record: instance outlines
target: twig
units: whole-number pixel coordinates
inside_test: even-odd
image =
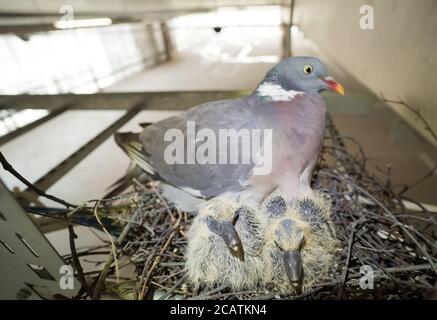
[[[161,296],[159,300],[164,300],[166,299],[173,294],[173,293],[183,281],[185,281],[187,277],[185,274],[184,276],[177,281],[176,282],[172,288],[165,294],[162,296]]]
[[[169,245],[174,236],[177,232],[177,228],[178,228],[182,217],[183,216],[179,215],[179,218],[174,227],[174,229],[170,234],[167,240],[164,245],[161,249],[160,251],[160,255],[156,256],[152,265],[148,273],[143,281],[143,284],[140,292],[138,296],[138,300],[143,300],[144,296],[145,290],[147,286],[153,270],[156,268],[159,263],[161,259],[161,256],[165,251]]]
[[[107,259],[104,266],[100,272],[95,285],[94,287],[94,291],[92,297],[94,300],[99,299],[101,290],[105,281],[107,277],[107,275],[111,266],[114,261],[114,256],[111,254],[107,256]]]
[[[92,292],[88,285],[87,285],[86,281],[80,261],[78,257],[78,256],[75,245],[75,239],[77,239],[77,235],[75,234],[74,229],[72,225],[68,225],[69,237],[69,241],[72,258],[73,263],[74,267],[77,272],[78,276],[78,280],[80,281],[82,287],[86,292],[89,297],[92,297]]]
[[[363,217],[358,220],[354,222],[351,228],[352,229],[349,240],[349,244],[348,244],[346,260],[341,282],[340,285],[340,297],[343,297],[344,291],[344,287],[346,282],[349,269],[351,254],[354,241],[355,237],[356,228],[358,224],[362,222],[363,218]]]
[[[404,101],[400,100],[398,100],[386,99],[383,94],[384,93],[381,93],[382,99],[383,102],[396,104],[401,105],[405,107],[417,116],[424,125],[426,130],[429,132],[436,142],[437,142],[437,136],[436,134],[431,127],[428,122],[422,115],[419,109],[415,108]]]
[[[2,153],[1,151],[0,153],[0,161],[3,167],[3,169],[9,172],[16,178],[22,182],[24,184],[31,190],[40,196],[44,197],[65,206],[68,208],[74,208],[78,206],[73,204],[72,204],[47,193],[40,189],[35,186],[26,179],[12,167],[12,166],[6,159]]]
[[[100,201],[96,201],[93,211],[95,217],[100,226],[105,233],[109,239],[111,243],[111,251],[112,255],[109,255],[104,266],[101,271],[97,280],[94,291],[92,296],[94,300],[99,298],[101,288],[107,276],[109,269],[113,262],[115,263],[115,268],[117,283],[119,282],[119,269],[117,257],[117,249],[112,236],[106,229],[102,223],[98,215],[97,211]]]
[[[430,170],[427,174],[419,179],[415,182],[407,186],[403,186],[405,187],[399,192],[400,197],[401,196],[406,192],[410,190],[419,185],[434,175],[434,174],[437,170],[437,166],[436,166]]]

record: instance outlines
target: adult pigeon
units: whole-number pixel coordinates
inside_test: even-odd
[[[321,61],[313,57],[292,57],[284,60],[271,69],[253,93],[244,98],[208,102],[192,108],[175,116],[147,126],[140,134],[126,133],[117,133],[115,137],[116,141],[138,166],[156,178],[164,182],[162,189],[165,196],[183,209],[193,211],[205,200],[227,193],[244,197],[255,204],[259,203],[275,189],[290,200],[311,195],[310,181],[313,169],[317,161],[324,137],[326,105],[319,93],[324,90],[332,90],[344,96],[344,88],[328,75],[327,69]],[[227,132],[223,136],[225,140],[211,141],[212,137],[221,137],[221,132]],[[248,161],[244,152],[250,149],[252,157]],[[232,150],[238,150],[238,154],[232,159]],[[183,140],[177,140],[178,134],[182,135]],[[245,139],[246,133],[250,133],[249,140]],[[203,155],[202,159],[197,159],[198,154]],[[259,141],[258,145],[254,144],[255,139]]]

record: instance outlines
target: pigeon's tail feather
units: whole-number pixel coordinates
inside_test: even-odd
[[[114,136],[116,142],[128,156],[130,158],[141,168],[148,173],[152,175],[155,175],[155,170],[151,164],[148,161],[144,153],[143,147],[141,142],[139,139],[139,133],[125,132],[123,133],[115,133]]]

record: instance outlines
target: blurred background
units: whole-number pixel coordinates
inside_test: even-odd
[[[103,196],[110,185],[125,173],[129,166],[129,160],[113,141],[112,133],[116,131],[140,131],[138,123],[157,121],[203,101],[243,94],[253,90],[269,69],[284,57],[303,55],[316,56],[323,60],[336,80],[345,86],[346,96],[342,97],[326,94],[329,110],[341,135],[353,137],[363,148],[368,158],[368,169],[383,180],[389,175],[391,183],[401,189],[403,184],[419,184],[407,192],[407,196],[426,205],[437,205],[437,143],[430,129],[437,131],[437,41],[437,2],[432,0],[415,1],[411,0],[287,0],[159,0],[46,0],[20,1],[0,0],[0,150],[18,172],[45,191],[74,203],[80,203]],[[25,198],[26,187],[6,171],[0,170],[0,177],[8,189]],[[385,102],[383,98],[406,102],[408,106]],[[56,239],[56,231],[46,229],[48,239]],[[57,248],[62,254],[68,244],[59,242]],[[43,205],[57,206],[48,200],[39,199]],[[134,108],[140,99],[145,104],[139,109]],[[85,244],[94,234],[80,238]],[[427,121],[429,128],[421,121],[421,117]]]

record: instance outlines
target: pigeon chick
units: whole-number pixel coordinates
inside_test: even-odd
[[[330,205],[329,200],[319,193],[315,193],[312,197],[295,201],[290,205],[280,196],[275,195],[266,201],[265,208],[270,219],[265,231],[265,241],[262,254],[265,265],[263,280],[264,285],[273,286],[275,290],[282,292],[288,292],[300,293],[313,284],[327,275],[333,263],[333,258],[338,245],[330,215]]]
[[[248,204],[224,197],[215,198],[202,207],[189,230],[186,258],[186,269],[190,280],[196,286],[203,284],[210,285],[226,285],[234,290],[255,289],[261,286],[280,292],[298,293],[326,275],[332,264],[334,254],[337,243],[330,218],[329,201],[317,193],[312,197],[300,200],[290,205],[276,192],[263,203],[260,208],[250,208]]]
[[[237,207],[238,203],[224,195],[210,201],[205,205],[201,207],[188,233],[188,243],[186,255],[186,268],[189,279],[196,287],[202,284],[211,286],[216,285],[225,285],[235,290],[254,287],[261,281],[264,267],[261,258],[261,254],[264,241],[265,217],[260,216],[258,212],[244,205]]]

